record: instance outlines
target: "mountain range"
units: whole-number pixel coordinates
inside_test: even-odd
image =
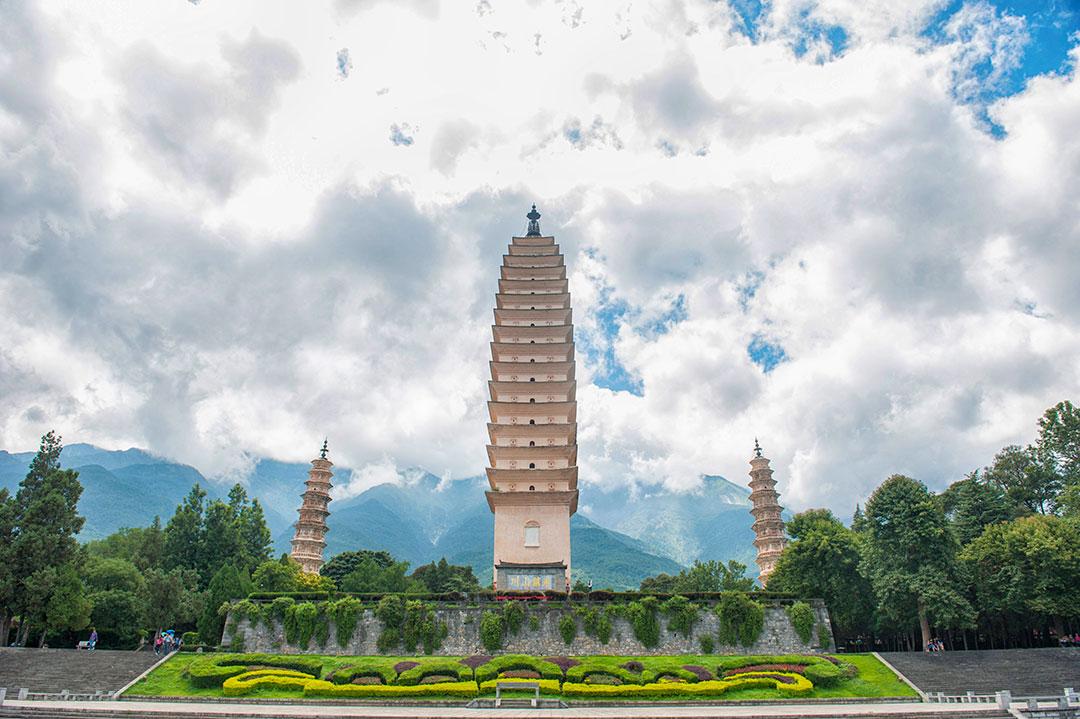
[[[717,476],[704,476],[697,491],[684,493],[582,487],[582,510],[571,519],[571,538],[575,577],[590,579],[595,587],[636,588],[642,579],[662,572],[673,573],[697,559],[739,560],[754,572],[749,490]],[[484,496],[486,478],[475,477],[445,482],[425,471],[408,471],[395,483],[385,483],[331,503],[327,557],[350,549],[384,549],[415,566],[445,557],[450,563],[471,565],[482,583],[490,582],[494,524]],[[103,537],[125,526],[147,526],[156,515],[165,523],[196,481],[214,498],[225,496],[230,485],[209,480],[194,468],[167,460],[140,449],[106,450],[87,444],[71,444],[62,451],[61,465],[78,470],[84,489],[79,508],[87,521],[79,538],[89,540]],[[308,465],[264,459],[256,462],[246,482],[248,493],[262,502],[277,552],[287,551]],[[35,453],[12,453],[0,450],[0,486],[15,491]],[[335,466],[335,476],[348,478],[352,470]]]

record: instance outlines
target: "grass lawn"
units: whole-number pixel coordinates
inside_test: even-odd
[[[852,664],[858,669],[858,676],[833,687],[815,687],[812,692],[799,698],[844,698],[913,697],[917,694],[871,654],[845,654],[838,657],[844,662]],[[124,696],[191,697],[222,698],[222,689],[218,687],[201,688],[193,686],[186,676],[188,665],[194,660],[208,656],[190,653],[177,653],[126,692]],[[715,671],[720,656],[684,655],[667,657],[593,656],[575,658],[585,662],[615,667],[631,660],[641,661],[647,666],[652,662],[674,663],[680,665],[700,665]],[[361,662],[390,667],[401,661],[436,659],[435,657],[382,657],[316,656],[323,664],[322,677],[335,670]],[[779,692],[772,689],[740,689],[731,691],[718,698],[710,698],[710,701],[770,701],[779,698]],[[302,699],[297,690],[261,689],[251,693],[250,697]],[[649,700],[678,703],[694,702],[692,697]],[[440,697],[428,696],[408,701],[438,701]],[[634,700],[612,698],[606,701],[626,702]],[[449,701],[464,702],[461,698],[445,697]],[[333,698],[307,701],[334,702]]]

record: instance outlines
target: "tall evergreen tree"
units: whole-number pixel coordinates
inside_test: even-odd
[[[0,490],[0,646],[7,646],[11,628],[12,614],[15,609],[17,586],[17,576],[14,570],[14,541],[16,525],[16,511],[15,500],[5,488]]]
[[[188,568],[198,570],[203,569],[203,559],[202,548],[204,529],[204,515],[206,492],[196,483],[178,507],[166,526],[164,534],[164,565],[167,569],[178,568]]]
[[[246,572],[240,572],[233,564],[224,564],[215,573],[208,586],[203,612],[198,622],[198,630],[203,643],[215,645],[221,641],[225,618],[220,612],[222,605],[231,600],[246,597],[253,589],[252,582]]]
[[[999,485],[985,480],[976,469],[964,479],[951,484],[941,496],[943,510],[960,545],[966,545],[981,534],[986,526],[1011,520],[1016,514]]]

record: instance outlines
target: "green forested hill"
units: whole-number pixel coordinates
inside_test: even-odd
[[[753,571],[748,491],[719,477],[705,477],[698,492],[679,494],[661,492],[632,496],[625,490],[603,492],[583,485],[582,511],[572,518],[571,535],[575,576],[592,580],[594,587],[633,588],[644,577],[673,572],[697,559],[739,559]],[[491,580],[493,522],[484,497],[487,481],[480,477],[444,482],[427,472],[410,471],[397,483],[380,484],[354,496],[337,499],[330,506],[328,555],[359,548],[384,549],[415,566],[445,557],[453,564],[469,564],[485,584]],[[99,538],[125,526],[145,526],[159,515],[165,523],[194,482],[199,482],[213,498],[225,494],[229,485],[208,480],[195,469],[136,449],[109,451],[86,444],[74,444],[63,449],[62,464],[78,470],[85,490],[79,508],[87,520],[81,538]],[[248,492],[263,503],[277,552],[287,551],[308,465],[260,459],[247,482]],[[33,456],[32,452],[13,454],[0,450],[0,486],[15,490]],[[351,470],[335,466],[336,482],[343,485]]]

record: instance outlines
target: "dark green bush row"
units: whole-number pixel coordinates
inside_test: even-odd
[[[246,599],[262,602],[271,601],[280,597],[288,597],[298,601],[321,601],[351,597],[367,602],[376,603],[386,596],[401,596],[408,599],[427,601],[461,602],[468,601],[492,601],[498,598],[528,598],[541,597],[550,601],[633,601],[648,597],[655,597],[660,601],[665,601],[675,596],[683,596],[692,601],[718,601],[724,593],[720,592],[690,592],[677,594],[657,593],[645,593],[633,591],[619,592],[607,590],[597,590],[590,592],[572,592],[568,593],[550,590],[538,591],[501,591],[483,590],[478,592],[464,593],[459,592],[404,594],[327,592],[252,592]],[[797,595],[778,592],[754,591],[744,593],[750,598],[756,601],[787,604],[800,599]]]

